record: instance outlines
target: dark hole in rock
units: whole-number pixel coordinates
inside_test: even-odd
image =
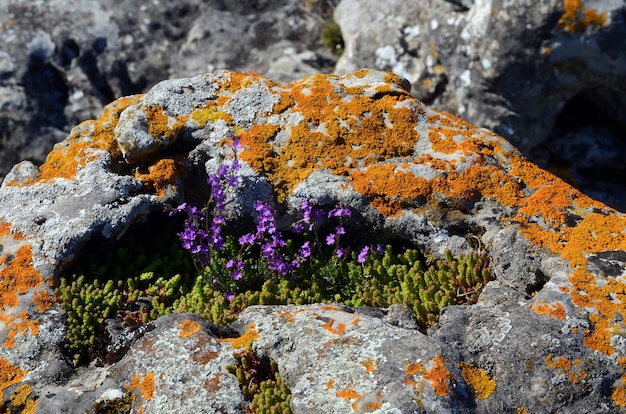
[[[543,168],[550,171],[593,198],[621,211],[626,211],[626,165],[624,161],[626,157],[626,95],[624,90],[602,86],[584,90],[571,98],[564,106],[555,123],[552,133],[543,143],[531,152],[530,158]]]

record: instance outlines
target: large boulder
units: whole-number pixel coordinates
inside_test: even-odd
[[[292,394],[291,407],[294,412],[530,412],[579,411],[614,412],[626,407],[626,343],[623,332],[626,250],[626,217],[529,162],[512,145],[494,133],[428,107],[411,96],[407,81],[391,73],[363,70],[342,76],[318,75],[281,85],[259,75],[220,71],[196,77],[162,81],[146,94],[121,98],[106,107],[100,119],[77,125],[39,167],[27,161],[14,166],[0,188],[0,273],[2,313],[0,389],[5,404],[47,413],[82,410],[108,399],[129,403],[134,412],[171,412],[173,407],[192,407],[195,412],[245,412],[232,375],[225,368],[237,347],[247,346],[263,358],[272,359]],[[194,316],[173,314],[135,332],[114,362],[74,370],[63,352],[64,314],[51,291],[57,277],[65,275],[90,239],[114,241],[168,202],[199,201],[207,188],[201,184],[234,150],[224,143],[235,134],[241,139],[242,185],[233,192],[232,214],[247,217],[256,199],[271,199],[287,218],[302,199],[328,206],[341,201],[351,207],[364,233],[404,239],[437,255],[482,250],[489,258],[495,279],[486,286],[475,305],[448,307],[437,325],[424,334],[402,309],[353,309],[328,305],[247,308],[230,328],[221,330]]]
[[[334,73],[342,74],[365,67],[392,71],[413,83],[412,95],[441,110],[455,114],[476,125],[490,129],[506,138],[534,162],[556,173],[584,192],[592,194],[622,211],[626,208],[623,181],[614,178],[624,176],[623,157],[626,150],[626,85],[624,75],[626,71],[626,7],[624,2],[567,0],[521,1],[493,1],[429,0],[421,2],[361,0],[342,0],[333,14],[341,28],[345,44],[345,51],[338,62]]]

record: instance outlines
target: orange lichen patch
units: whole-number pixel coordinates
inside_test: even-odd
[[[0,268],[0,312],[8,308],[17,306],[18,302],[18,296],[32,289],[42,285],[44,281],[40,273],[33,267],[32,258],[32,245],[22,245],[16,252],[14,257],[5,259]]]
[[[467,363],[461,361],[458,365],[461,370],[463,378],[464,378],[466,383],[473,389],[476,398],[481,399],[486,399],[493,393],[496,387],[496,382],[484,370]]]
[[[558,319],[566,319],[566,314],[565,309],[562,303],[558,302],[555,302],[551,304],[547,304],[544,300],[542,300],[535,304],[534,304],[532,308],[535,313],[542,315],[546,315],[554,317]]]
[[[437,395],[444,396],[448,395],[449,386],[453,378],[450,372],[446,368],[441,355],[437,355],[433,360],[433,364],[431,368],[426,370],[423,375],[423,379],[430,381],[434,391]]]
[[[326,388],[329,389],[333,388],[335,382],[336,381],[331,379],[326,382]]]
[[[218,97],[216,101],[219,107],[223,107],[230,99],[235,92],[259,82],[264,82],[269,87],[275,85],[272,81],[255,72],[228,72],[226,76],[222,77],[219,81],[220,85],[220,89],[217,91]]]
[[[589,318],[592,325],[592,329],[586,330],[583,341],[587,347],[593,350],[598,351],[610,356],[615,353],[615,349],[610,343],[612,328],[611,323],[608,319],[596,314],[590,314]]]
[[[360,317],[357,317],[351,321],[351,325],[354,326],[358,325],[362,320]]]
[[[375,367],[375,364],[372,358],[369,358],[359,363],[365,367],[366,372],[370,373],[374,371]]]
[[[419,137],[414,128],[416,114],[413,109],[397,104],[411,98],[409,93],[388,95],[375,98],[364,96],[359,88],[353,92],[359,94],[353,96],[347,101],[348,88],[329,82],[330,76],[318,75],[288,85],[291,89],[282,92],[289,95],[289,104],[283,97],[283,105],[288,105],[293,113],[299,113],[304,118],[299,124],[290,126],[288,144],[275,151],[268,143],[268,131],[245,132],[241,142],[246,148],[241,156],[257,171],[265,172],[279,192],[277,196],[280,201],[315,169],[327,169],[340,176],[346,176],[352,171],[395,156],[406,156],[411,155]]]
[[[152,399],[155,391],[154,376],[153,372],[149,372],[142,380],[140,373],[131,378],[131,385],[125,385],[125,388],[129,391],[133,392],[133,397],[135,397],[137,392],[142,396],[144,400],[148,401]]]
[[[73,129],[69,137],[61,143],[57,144],[48,155],[45,162],[40,168],[40,174],[31,184],[42,182],[48,182],[56,178],[74,179],[78,169],[97,158],[94,150],[103,150],[110,153],[114,162],[121,160],[122,156],[113,133],[121,112],[129,106],[138,103],[141,95],[135,95],[121,98],[105,106],[102,116],[97,120],[86,121]]]
[[[17,334],[25,335],[29,329],[33,335],[38,334],[39,328],[37,324],[39,320],[29,321],[29,315],[25,312],[20,312],[17,317],[10,315],[0,315],[0,321],[5,322],[5,328],[7,331],[7,337],[2,346],[9,348],[14,348],[15,346],[14,339]],[[16,322],[19,318],[20,322]]]
[[[348,389],[338,391],[336,394],[337,397],[344,399],[352,400],[355,399],[357,400],[362,398],[362,396],[355,391],[355,390],[350,387],[346,388]]]
[[[426,195],[431,192],[430,185],[426,179],[415,176],[412,172],[395,171],[397,166],[390,164],[372,166],[363,171],[358,170],[351,173],[351,182],[355,190],[364,195],[370,199],[370,204],[386,216],[392,217],[401,214],[404,203],[403,201],[407,199],[414,199],[421,195]]]
[[[218,338],[217,340],[224,343],[226,342],[230,343],[233,348],[248,348],[253,342],[255,340],[259,338],[259,334],[256,329],[256,324],[251,324],[248,329],[241,337],[233,338]]]
[[[528,414],[528,412],[526,408],[524,407],[519,407],[516,409],[516,413],[519,414]]]
[[[54,298],[50,295],[48,291],[42,289],[34,293],[33,302],[37,307],[39,313],[43,313],[51,307],[54,302]]]
[[[616,386],[612,388],[611,398],[612,398],[616,405],[622,407],[626,407],[626,374],[623,374],[620,379],[621,385]]]
[[[323,327],[328,331],[333,334],[335,334],[341,336],[345,333],[346,325],[343,323],[339,323],[335,329],[333,326],[335,320],[331,318],[328,322],[325,323]]]
[[[419,373],[423,371],[423,365],[418,362],[407,362],[407,366],[404,371],[407,375],[414,375]]]
[[[199,332],[201,327],[199,323],[191,320],[185,320],[178,325],[179,331],[179,336],[182,338],[186,338],[198,332]]]
[[[512,207],[518,205],[520,199],[523,195],[518,183],[512,180],[505,172],[494,166],[483,167],[478,165],[472,165],[460,174],[452,170],[446,180],[438,180],[437,186],[434,186],[434,190],[453,196],[460,197],[466,201],[479,196],[494,198],[503,204]]]
[[[0,358],[0,401],[4,400],[3,399],[3,391],[7,388],[22,381],[23,377],[27,374],[27,371],[21,369],[13,365],[3,358]]]
[[[581,363],[582,363],[580,359],[575,359],[570,362],[567,358],[563,357],[558,357],[555,359],[551,353],[546,358],[546,365],[552,368],[560,370],[556,374],[563,375],[568,375],[568,379],[573,383],[576,384],[583,380],[587,377],[587,373],[581,369]]]
[[[144,173],[136,172],[135,177],[143,182],[146,188],[154,191],[158,197],[163,197],[165,194],[167,189],[178,181],[181,173],[185,170],[183,159],[161,158],[155,164],[148,167],[148,173]]]
[[[160,105],[149,105],[143,110],[147,117],[148,129],[148,134],[164,145],[171,143],[177,139],[177,138],[183,130],[188,117],[187,115],[180,115],[176,117],[171,117],[164,113],[164,108]]]
[[[564,13],[559,20],[559,25],[564,29],[571,32],[581,30],[590,25],[602,28],[605,27],[607,16],[606,12],[598,12],[592,9],[587,9],[581,0],[564,0],[563,7]]]

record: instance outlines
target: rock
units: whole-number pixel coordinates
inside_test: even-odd
[[[175,2],[165,1],[139,7],[132,1],[83,1],[79,7],[57,0],[38,0],[22,4],[6,1],[0,3],[0,93],[0,180],[14,164],[25,159],[40,164],[55,143],[64,139],[72,126],[99,115],[103,107],[117,97],[144,92],[162,79],[187,76],[223,68],[260,72],[278,81],[294,80],[320,71],[331,72],[337,57],[321,43],[320,34],[325,24],[331,19],[329,7],[324,2],[278,1],[250,2],[234,2],[188,0]]]
[[[583,162],[592,162],[592,169],[586,169],[580,179],[579,156],[568,156],[559,150],[562,145],[553,141],[570,142],[567,136],[586,126],[599,130],[597,136],[613,135],[603,146],[608,151],[623,152],[626,145],[624,134],[626,122],[624,73],[626,69],[626,34],[624,22],[626,7],[623,2],[605,1],[544,1],[540,3],[521,1],[452,1],[432,0],[423,2],[342,0],[333,14],[342,31],[346,50],[338,62],[334,73],[342,74],[366,67],[391,71],[408,79],[413,86],[412,95],[441,110],[455,114],[471,123],[494,131],[507,139],[533,161],[567,179],[585,193],[602,191],[602,200],[625,212],[626,208],[624,185],[606,177],[621,176],[622,170],[607,169],[606,159],[593,161],[595,157],[582,157]],[[595,138],[583,144],[592,147]]]
[[[0,186],[0,269],[2,316],[0,359],[0,388],[6,407],[29,407],[38,412],[81,411],[97,404],[128,404],[136,412],[171,412],[172,404],[193,404],[195,410],[244,412],[234,378],[223,365],[232,362],[233,346],[249,346],[259,357],[273,360],[292,394],[291,407],[294,412],[376,412],[530,412],[579,411],[616,412],[626,407],[625,344],[623,336],[626,217],[529,162],[507,140],[446,113],[436,111],[411,96],[405,80],[390,73],[364,69],[344,76],[318,75],[282,85],[261,76],[224,71],[160,82],[146,94],[121,98],[108,105],[99,119],[77,125],[39,167],[27,162],[16,165]],[[415,321],[397,306],[388,310],[354,309],[332,305],[249,307],[230,327],[230,333],[187,314],[162,317],[124,340],[125,330],[111,321],[105,329],[122,344],[114,360],[74,370],[62,350],[65,314],[51,293],[55,278],[67,275],[87,244],[97,240],[113,245],[139,221],[152,219],[165,203],[188,201],[198,204],[207,195],[205,180],[234,150],[225,144],[236,133],[242,145],[240,178],[244,184],[232,192],[231,214],[249,218],[254,200],[269,199],[283,207],[281,220],[289,220],[293,210],[303,199],[326,205],[345,203],[352,209],[355,238],[393,237],[406,240],[439,256],[479,250],[488,255],[495,278],[484,289],[477,304],[447,307],[437,324],[424,333],[414,329]],[[148,225],[158,228],[164,224],[155,220]]]

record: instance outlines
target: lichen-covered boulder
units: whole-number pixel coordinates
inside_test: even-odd
[[[185,343],[185,355],[218,355],[210,361],[227,360],[232,348],[218,346],[209,325],[175,319],[155,322],[163,339],[147,333],[130,341],[118,359],[99,371],[89,366],[72,373],[70,362],[62,355],[63,313],[52,294],[54,279],[68,271],[86,243],[96,238],[113,242],[166,202],[197,201],[206,196],[205,178],[234,153],[226,143],[234,134],[241,139],[242,185],[232,192],[232,215],[247,216],[255,199],[270,200],[281,207],[286,221],[292,208],[305,199],[324,205],[347,203],[356,213],[353,218],[367,238],[374,234],[403,238],[440,256],[446,249],[456,253],[480,250],[489,256],[496,280],[486,286],[476,305],[448,308],[427,335],[411,329],[409,321],[397,327],[361,311],[335,307],[248,308],[232,327],[257,354],[274,360],[292,395],[293,412],[389,412],[410,411],[453,412],[546,412],[564,410],[617,411],[626,405],[626,344],[623,333],[626,244],[626,216],[586,196],[525,159],[511,144],[493,133],[427,107],[411,96],[407,82],[391,73],[363,70],[342,76],[320,75],[281,85],[259,75],[223,71],[191,78],[163,81],[146,94],[122,98],[109,105],[99,119],[76,126],[66,140],[57,145],[40,168],[26,161],[14,167],[0,187],[0,275],[2,307],[0,390],[6,404],[47,412],[63,409],[64,398],[56,398],[60,388],[72,393],[76,383],[90,378],[92,401],[126,399],[123,389],[137,390],[129,403],[137,413],[147,406],[155,412],[172,412],[167,404],[158,409],[155,401],[182,397],[166,384],[182,380],[189,396],[208,396],[218,386],[230,387],[233,379],[225,368],[197,367],[193,357],[158,366],[159,352],[166,358],[182,332],[203,331],[202,345]],[[180,374],[184,371],[224,377],[209,383]],[[142,367],[137,358],[153,362]]]
[[[623,74],[626,70],[626,7],[624,2],[607,0],[478,1],[436,0],[409,2],[398,0],[343,0],[337,6],[334,16],[342,31],[345,43],[345,51],[336,65],[335,73],[342,74],[364,67],[393,71],[413,83],[413,96],[441,110],[455,114],[474,124],[494,131],[510,141],[535,163],[555,172],[586,193],[599,197],[606,203],[622,211],[626,208],[623,182],[612,178],[623,176],[624,130],[626,123],[626,97]]]

